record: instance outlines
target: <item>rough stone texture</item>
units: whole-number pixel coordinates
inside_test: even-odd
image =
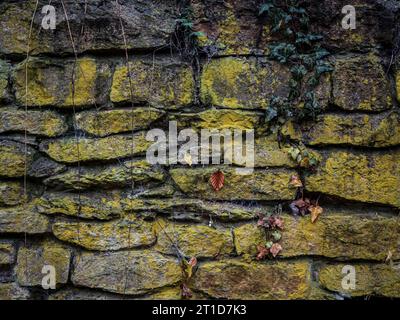
[[[48,300],[120,300],[125,299],[129,300],[130,299],[121,295],[106,293],[106,292],[84,289],[68,288],[66,289],[61,289],[56,292],[49,295]]]
[[[194,225],[196,226],[177,224],[162,224],[157,225],[157,244],[154,249],[166,254],[177,255],[177,251],[185,256],[194,256],[198,258],[212,258],[229,255],[233,253],[233,244],[231,232],[227,229],[214,228],[203,225]],[[170,242],[172,238],[173,243]]]
[[[6,265],[13,264],[15,260],[15,252],[16,252],[14,244],[10,242],[1,241],[0,244],[0,266],[2,265]]]
[[[26,154],[25,151],[25,145],[21,143],[17,143],[13,141],[5,140],[0,140],[0,177],[6,177],[11,178],[20,177],[24,176],[26,169],[32,164],[35,151],[32,147],[26,145]]]
[[[152,181],[162,181],[164,178],[164,174],[160,168],[153,167],[146,160],[140,160],[136,161],[124,161],[117,165],[111,166],[110,165],[104,166],[73,168],[69,168],[67,171],[49,178],[44,181],[45,185],[53,186],[76,189],[84,189],[94,187],[105,187],[130,186],[132,182],[137,183],[144,183]]]
[[[78,128],[89,134],[101,137],[117,133],[121,133],[147,129],[151,125],[162,117],[164,113],[161,111],[156,109],[145,107],[138,107],[140,108],[128,109],[117,109],[102,111],[86,111],[77,114],[76,119]]]
[[[385,261],[390,250],[394,259],[400,259],[400,225],[397,218],[390,218],[379,216],[372,216],[365,212],[361,214],[329,208],[325,208],[324,212],[317,222],[313,224],[308,216],[303,218],[297,218],[290,216],[284,216],[284,229],[281,242],[283,249],[280,255],[285,258],[310,255],[341,259],[359,259]],[[235,228],[234,232],[236,251],[240,254],[245,254],[255,258],[257,253],[257,245],[266,245],[266,235],[254,222]]]
[[[24,196],[24,190],[23,185],[22,183],[13,181],[8,181],[10,182],[0,182],[0,206],[8,206],[17,205],[23,203],[26,199]]]
[[[385,152],[367,152],[333,151],[323,153],[323,160],[316,173],[306,177],[306,187],[308,191],[315,192],[319,192],[351,200],[389,205],[400,207],[400,198],[399,194],[400,186],[400,155],[399,151]]]
[[[288,123],[282,131],[284,135],[288,135],[292,139],[300,140],[309,145],[316,145],[320,146],[331,145],[348,145],[372,147],[387,147],[400,145],[400,115],[396,112],[390,112],[376,115],[362,114],[325,114],[318,117],[314,123],[304,123],[300,125],[293,123]]]
[[[396,73],[396,87],[397,95],[397,99],[400,103],[400,72],[399,69]]]
[[[50,215],[57,215],[61,214],[69,216],[76,216],[82,218],[90,219],[109,220],[122,215],[123,210],[121,206],[121,195],[117,192],[110,192],[106,194],[92,193],[87,194],[73,193],[45,193],[42,197],[35,200],[35,207],[38,212]]]
[[[333,96],[334,104],[340,108],[345,110],[376,111],[381,111],[392,107],[392,97],[388,80],[380,58],[372,54],[367,55],[359,55],[340,58],[336,58],[335,69],[333,73]]]
[[[34,58],[28,61],[28,98],[26,99],[26,71],[25,61],[18,65],[13,75],[17,101],[20,105],[37,106],[54,106],[64,108],[80,107],[89,106],[105,102],[110,75],[110,70],[108,64],[98,62],[91,58],[79,58],[75,66],[74,60],[65,61],[59,60],[42,60]],[[71,78],[75,78],[73,86]]]
[[[101,251],[111,251],[130,248],[149,246],[155,243],[156,237],[152,229],[152,224],[148,222],[130,217],[118,221],[102,223],[84,222],[56,222],[53,226],[53,233],[60,240],[79,245],[85,249]]]
[[[0,300],[26,300],[30,299],[30,292],[25,288],[20,287],[17,283],[0,283]]]
[[[71,251],[67,248],[54,242],[44,242],[37,245],[21,247],[18,252],[17,264],[17,268],[16,270],[18,282],[21,286],[41,286],[43,277],[42,270],[43,266],[48,265],[54,266],[56,273],[56,284],[62,284],[67,282],[69,273],[71,255]]]
[[[389,297],[396,298],[400,297],[400,269],[398,265],[393,266],[382,264],[357,264],[351,265],[355,268],[356,276],[356,286],[354,290],[345,290],[342,286],[342,280],[346,273],[341,273],[346,264],[330,264],[321,267],[318,273],[319,282],[330,291],[334,291],[346,296],[356,297],[361,296],[376,295],[384,297]]]
[[[156,0],[147,1],[139,0],[119,0],[120,8],[113,2],[96,0],[85,3],[85,1],[66,0],[64,1],[77,52],[92,51],[100,51],[125,48],[124,41],[121,31],[120,16],[124,27],[128,49],[147,50],[169,45],[170,41],[170,35],[174,32],[177,15],[175,2],[171,0],[164,1]],[[35,3],[31,2],[17,2],[8,0],[2,2],[0,8],[0,14],[3,18],[0,25],[0,52],[8,54],[26,54],[26,34],[28,34]],[[42,19],[41,8],[49,3],[47,0],[39,0],[38,12],[35,17],[30,48],[33,54],[46,53],[58,54],[63,53],[73,53],[72,49],[65,15],[61,3],[52,3],[56,9],[56,30],[42,30],[38,32],[41,27]]]
[[[86,138],[76,139],[75,137],[44,141],[40,145],[40,150],[46,153],[53,159],[60,162],[69,163],[75,163],[79,161],[109,160],[137,155],[145,153],[151,143],[145,139],[145,132],[140,132],[132,135],[113,136],[102,138]]]
[[[200,266],[193,281],[195,289],[201,291],[214,298],[235,299],[305,299],[310,289],[309,281],[311,276],[310,265],[306,262],[288,262],[266,263],[248,263],[237,260],[225,260],[218,262],[209,262]]]
[[[14,207],[10,208],[0,209],[0,232],[5,234],[10,233],[16,233],[39,234],[46,233],[50,228],[50,222],[48,218],[40,214],[35,211],[32,205],[28,205],[26,206],[22,206]]]
[[[175,285],[181,278],[181,269],[177,260],[165,257],[160,254],[149,251],[123,251],[125,252],[93,253],[82,253],[75,258],[74,265],[74,271],[72,275],[72,280],[75,285],[92,288],[97,288],[112,292],[130,294],[142,294],[161,287]]]
[[[269,99],[274,95],[281,96],[286,96],[288,89],[287,81],[289,80],[290,76],[288,72],[278,64],[273,62],[256,61],[252,59],[232,58],[221,58],[223,59],[213,60],[205,66],[201,78],[201,83],[200,96],[203,103],[220,107],[240,109],[266,109],[269,103]]]
[[[112,102],[117,103],[126,103],[130,102],[137,103],[148,103],[153,106],[168,108],[176,108],[190,105],[194,100],[194,91],[195,87],[192,70],[190,66],[171,58],[165,57],[165,58],[150,60],[137,59],[129,62],[129,69],[131,76],[129,81],[129,74],[127,64],[121,64],[117,66],[113,76],[113,80],[110,97]]]
[[[52,137],[60,135],[66,132],[67,128],[64,117],[54,112],[48,111],[32,111],[30,110],[26,112],[23,110],[9,107],[9,108],[0,108],[0,133],[17,131],[24,132],[25,129],[30,134],[34,134],[42,136]]]
[[[9,96],[8,87],[8,81],[10,65],[6,62],[2,60],[0,60],[0,102],[3,102],[4,100],[8,100]]]
[[[295,189],[289,185],[290,176],[296,173],[288,170],[258,170],[250,175],[240,175],[232,168],[227,167],[222,169],[225,176],[225,185],[219,192],[215,192],[211,185],[209,180],[212,174],[219,169],[215,168],[171,169],[170,173],[173,180],[184,193],[192,197],[199,197],[211,199],[238,200],[246,199],[247,200],[273,200],[284,199],[288,200],[293,199],[295,193]]]

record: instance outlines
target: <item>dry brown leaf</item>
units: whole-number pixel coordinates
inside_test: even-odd
[[[210,182],[215,191],[218,191],[222,189],[224,185],[224,179],[225,179],[224,175],[222,171],[218,170],[211,175]]]
[[[312,205],[307,209],[310,211],[311,217],[311,222],[314,223],[323,212],[323,208],[317,205]]]
[[[292,175],[291,178],[290,182],[289,184],[295,187],[303,187],[303,184],[300,178],[296,175]]]
[[[190,166],[192,166],[193,160],[192,162],[192,157],[190,153],[185,153],[183,158],[185,162],[186,163]]]

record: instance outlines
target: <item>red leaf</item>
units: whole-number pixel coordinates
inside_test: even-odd
[[[218,170],[211,175],[210,182],[215,191],[218,191],[222,189],[224,185],[224,179],[225,179],[224,175],[222,171]]]
[[[269,249],[268,249],[264,246],[263,245],[259,245],[258,247],[257,245],[257,251],[258,251],[256,259],[258,260],[262,260],[266,258],[265,257],[269,254]]]
[[[275,258],[282,250],[283,249],[281,245],[277,243],[274,243],[270,249],[270,251],[273,257]]]
[[[188,264],[193,267],[195,267],[197,264],[197,259],[196,257],[192,257],[189,261]]]

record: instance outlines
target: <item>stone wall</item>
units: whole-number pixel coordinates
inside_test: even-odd
[[[35,1],[4,0],[0,5],[0,299],[180,299],[182,282],[190,289],[193,298],[268,299],[336,299],[344,297],[400,297],[400,113],[400,75],[391,64],[399,7],[395,1],[354,0],[358,19],[357,30],[343,30],[341,9],[348,1],[336,0],[306,1],[312,29],[324,35],[322,46],[331,52],[329,60],[335,69],[320,82],[317,95],[324,111],[316,119],[285,123],[281,129],[286,141],[278,141],[276,134],[269,133],[264,118],[272,95],[288,93],[290,73],[287,67],[269,59],[268,44],[275,40],[268,26],[259,19],[259,0],[193,0],[183,3],[167,0],[119,0],[121,8],[113,1],[64,1],[68,22],[60,1],[53,1],[57,11],[56,30],[41,30],[41,9],[48,1],[41,0],[33,22],[28,60],[26,54]],[[179,128],[255,129],[255,172],[244,177],[228,165],[150,165],[144,156],[151,143],[145,139],[150,128],[168,128],[169,121],[177,121]],[[265,234],[257,225],[258,215],[273,212],[279,204],[283,207],[282,250],[276,258],[257,261],[257,246],[265,242]],[[294,217],[288,207],[299,191],[289,183],[292,176],[301,177],[307,197],[317,198],[324,211],[314,224],[308,216]],[[290,157],[290,146],[301,144],[319,160],[313,171],[302,168]],[[43,265],[53,265],[56,270],[56,290],[42,289]],[[357,288],[347,291],[341,286],[345,265],[355,266]],[[192,12],[193,34],[186,36],[181,27],[182,11],[189,6]],[[210,175],[218,169],[225,173],[225,186],[217,193],[209,183]],[[189,280],[182,267],[182,257],[197,257],[196,269]],[[193,48],[192,37],[197,37]]]

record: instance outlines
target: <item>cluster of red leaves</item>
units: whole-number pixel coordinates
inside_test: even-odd
[[[281,217],[273,216],[266,217],[260,214],[259,217],[259,219],[257,223],[257,226],[264,228],[268,230],[273,230],[278,229],[283,230],[283,226],[284,226],[283,220]]]
[[[258,227],[264,228],[267,232],[274,232],[271,234],[278,234],[278,242],[281,236],[278,230],[283,230],[284,226],[283,220],[281,217],[272,215],[273,216],[266,217],[260,214],[259,219],[257,223]],[[266,258],[270,255],[275,258],[283,249],[281,245],[276,242],[270,241],[263,245],[257,245],[257,253],[256,260],[262,260]]]
[[[303,199],[304,198],[301,198],[294,201],[290,204],[290,208],[291,210],[294,215],[298,215],[305,216],[306,214],[310,214],[312,223],[314,223],[318,218],[323,211],[323,208],[318,205],[318,200],[316,201],[311,200],[307,198]]]
[[[269,249],[267,246],[261,245],[257,246],[257,254],[256,259],[258,260],[262,260],[266,258],[270,254],[275,258],[282,250],[283,249],[281,245],[278,243],[273,243]]]

